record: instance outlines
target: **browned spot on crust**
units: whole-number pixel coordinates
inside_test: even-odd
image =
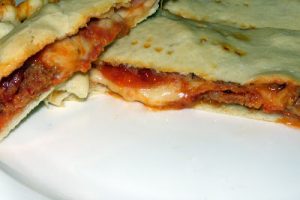
[[[241,56],[245,56],[246,54],[247,53],[241,50],[238,49],[234,52],[238,55]]]
[[[138,42],[137,40],[133,40],[131,43],[131,45],[135,45],[139,43]]]
[[[147,42],[144,44],[144,48],[150,48],[151,47],[151,43]]]
[[[172,50],[171,50],[167,51],[168,56],[169,55],[171,55],[175,52]]]
[[[155,51],[159,53],[164,50],[162,49],[164,48],[158,47],[157,47],[156,46]]]
[[[204,44],[205,43],[209,40],[207,39],[209,38],[203,37],[200,38],[200,43]]]
[[[255,25],[247,24],[241,24],[240,27],[242,29],[256,29],[256,26]]]
[[[240,56],[245,56],[246,54],[246,52],[235,47],[231,45],[226,43],[222,43],[221,45],[224,50],[230,52],[234,53]]]
[[[250,41],[250,38],[246,35],[236,32],[237,33],[233,33],[232,36],[237,39],[243,41]]]

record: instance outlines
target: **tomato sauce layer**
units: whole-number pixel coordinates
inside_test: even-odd
[[[126,94],[134,94],[138,93],[140,89],[156,89],[162,86],[168,90],[168,85],[171,88],[177,87],[174,91],[178,92],[178,99],[169,101],[165,98],[163,104],[156,105],[148,104],[148,100],[136,98],[136,101],[140,101],[145,104],[152,107],[158,107],[163,109],[168,108],[185,108],[194,106],[200,102],[204,102],[214,104],[235,104],[262,111],[268,113],[278,113],[300,121],[300,107],[299,92],[300,87],[289,83],[278,82],[274,83],[254,83],[242,85],[234,83],[230,83],[221,81],[211,81],[205,80],[193,74],[186,75],[182,75],[178,73],[171,73],[157,72],[154,70],[128,67],[123,65],[117,66],[112,66],[106,63],[104,63],[98,68],[103,76],[108,80],[120,88],[136,90],[136,93],[123,93]],[[161,94],[172,91],[162,91]],[[128,99],[135,99],[135,97],[125,98]]]

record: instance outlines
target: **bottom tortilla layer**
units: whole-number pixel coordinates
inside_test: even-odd
[[[138,101],[148,106],[161,109],[177,109],[193,107],[202,102],[218,106],[223,105],[238,105],[258,111],[262,111],[269,114],[279,114],[286,117],[292,118],[293,120],[300,121],[300,107],[299,92],[300,87],[290,83],[285,82],[259,83],[252,83],[243,85],[219,81],[211,81],[205,80],[193,74],[183,75],[176,73],[167,73],[159,72],[149,69],[142,69],[123,66],[112,66],[108,64],[101,64],[94,70],[91,76],[92,82],[100,83],[106,86],[113,92],[121,96],[126,100],[131,101]]]

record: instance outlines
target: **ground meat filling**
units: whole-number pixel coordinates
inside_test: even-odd
[[[263,111],[267,113],[278,113],[287,116],[291,116],[300,119],[300,102],[299,98],[300,92],[300,87],[292,84],[284,83],[271,83],[257,84],[253,83],[243,85],[219,81],[207,81],[193,74],[185,75],[181,75],[177,73],[165,73],[159,72],[149,69],[142,69],[123,66],[115,67],[103,62],[98,68],[99,76],[98,82],[105,85],[111,90],[115,92],[130,101],[139,101],[151,107],[164,108],[173,108],[177,109],[191,107],[201,102],[206,102],[214,104],[238,104],[250,108]]]
[[[24,107],[28,102],[47,89],[51,86],[52,80],[54,76],[54,70],[49,69],[45,68],[37,62],[29,62],[22,68],[17,70],[10,76],[6,78],[1,81],[0,96],[0,109],[1,113],[9,113],[13,112],[18,109]]]

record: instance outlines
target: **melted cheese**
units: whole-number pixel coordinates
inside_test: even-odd
[[[181,90],[181,82],[173,82],[169,84],[165,84],[157,86],[158,87],[144,88],[121,87],[108,79],[97,69],[92,69],[90,76],[93,83],[101,84],[107,87],[112,91],[121,96],[128,101],[138,101],[150,106],[162,107],[169,103],[178,101],[183,98]]]

